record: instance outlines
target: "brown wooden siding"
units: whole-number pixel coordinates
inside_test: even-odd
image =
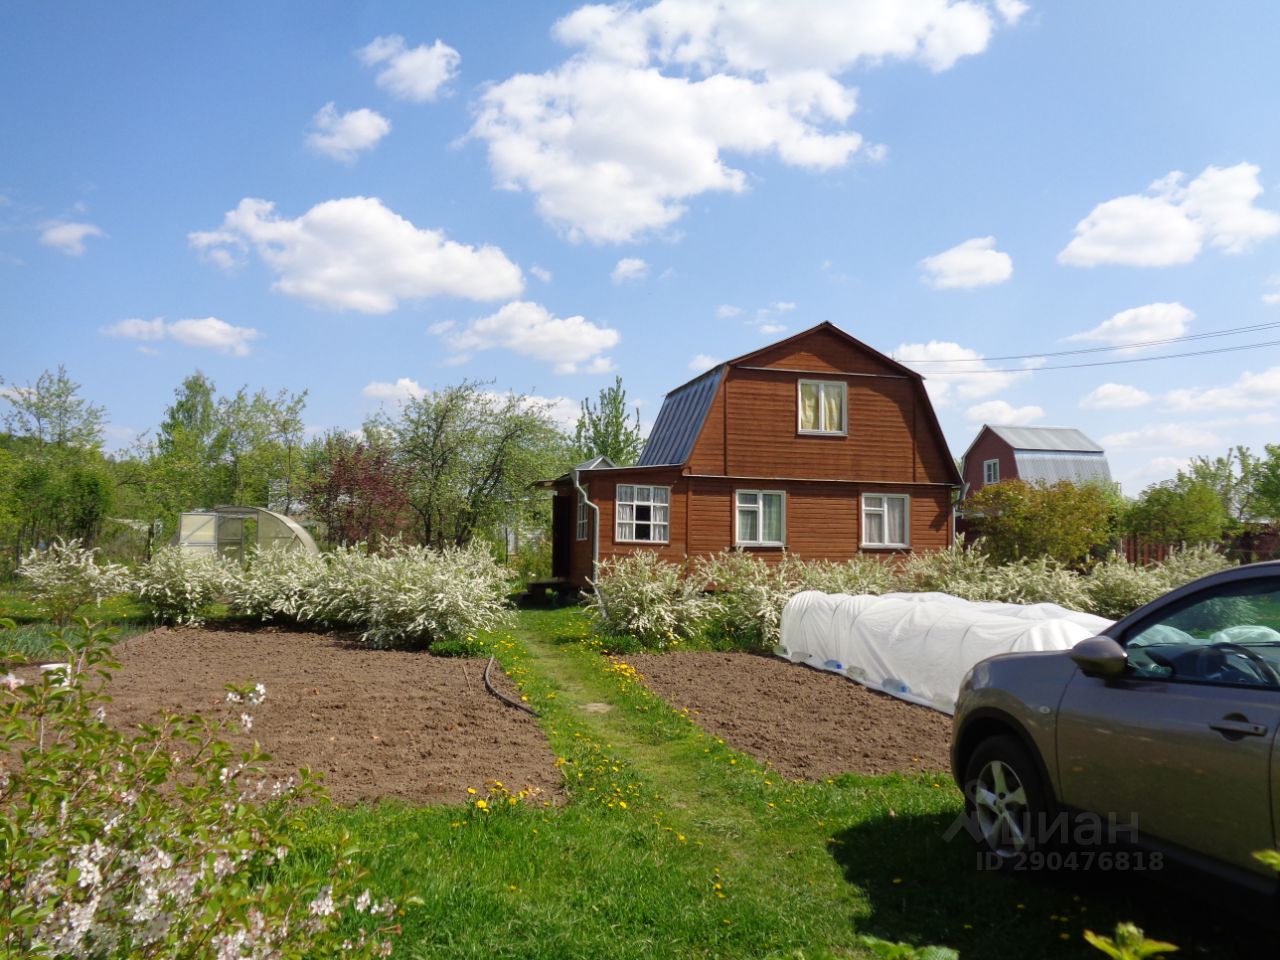
[[[918,410],[918,385],[910,380],[887,377],[828,377],[847,383],[848,435],[818,436],[799,434],[797,420],[799,374],[759,369],[730,369],[717,402],[724,405],[725,467],[716,467],[709,448],[719,438],[711,437],[690,466],[696,472],[748,475],[772,474],[781,477],[911,483],[948,483],[947,450],[935,442],[931,429],[924,423],[928,412]]]
[[[950,488],[919,488],[908,485],[832,483],[703,477],[691,477],[689,553],[695,555],[715,553],[734,546],[734,491],[741,489],[783,490],[786,494],[786,551],[805,559],[847,560],[859,553],[898,553],[894,550],[861,550],[860,515],[862,493],[904,493],[910,495],[911,553],[945,548],[951,544]],[[760,547],[749,550],[767,560],[780,558],[784,551],[779,548]]]
[[[985,486],[983,462],[993,459],[999,460],[1000,480],[1009,480],[1017,478],[1017,467],[1013,449],[994,432],[984,427],[982,434],[969,451],[963,466],[963,479],[968,488],[965,496],[971,496]]]
[[[702,474],[723,474],[727,472],[725,438],[727,425],[726,386],[723,378],[709,409],[707,415],[689,458],[688,465],[691,472]]]
[[[829,330],[821,330],[794,342],[781,344],[750,358],[748,366],[765,367],[820,372],[837,372],[883,374],[898,374],[902,373],[873,351],[861,349]]]

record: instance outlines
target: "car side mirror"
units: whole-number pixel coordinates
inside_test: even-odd
[[[1124,673],[1127,663],[1127,655],[1123,647],[1110,637],[1098,636],[1079,642],[1072,650],[1071,659],[1078,665],[1085,676],[1103,679],[1116,678]]]

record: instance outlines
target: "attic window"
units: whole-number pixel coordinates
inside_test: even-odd
[[[842,435],[846,433],[847,413],[847,385],[840,381],[800,380],[798,386],[798,431],[803,434],[825,434]]]
[[[992,459],[990,460],[985,460],[983,465],[984,485],[998,483],[1000,479],[999,459]]]
[[[669,541],[669,510],[670,488],[657,486],[618,484],[616,494],[616,507],[615,540],[619,542],[648,542],[665,543]]]

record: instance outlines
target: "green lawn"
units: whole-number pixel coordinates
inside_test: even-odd
[[[31,600],[29,592],[21,582],[0,583],[0,620],[9,619],[17,625],[13,628],[0,630],[0,657],[10,653],[16,653],[27,659],[38,661],[52,655],[51,647],[56,633],[37,604]],[[121,596],[105,600],[100,606],[88,605],[77,611],[77,617],[84,618],[112,627],[121,639],[153,628],[150,607],[131,597]]]
[[[861,935],[958,948],[963,957],[985,960],[1101,956],[1082,942],[1084,928],[1108,932],[1118,920],[1133,919],[1153,935],[1181,944],[1184,953],[1218,958],[1271,955],[1275,951],[1244,925],[1195,900],[1135,873],[1002,875],[979,872],[968,838],[942,839],[962,804],[949,776],[842,777],[817,785],[788,782],[704,732],[581,641],[589,628],[581,611],[522,611],[513,630],[485,638],[541,717],[572,796],[565,807],[543,807],[536,799],[513,805],[475,785],[486,806],[416,809],[396,805],[312,812],[295,864],[341,830],[351,833],[379,896],[418,896],[424,905],[406,908],[398,955],[413,957],[611,958],[876,956],[858,942]],[[607,703],[608,712],[585,712],[584,703]]]

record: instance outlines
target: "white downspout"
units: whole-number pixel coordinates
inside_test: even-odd
[[[575,467],[572,474],[573,478],[573,484],[583,501],[594,514],[594,520],[592,524],[592,563],[590,579],[594,590],[599,560],[599,507],[591,501],[586,490],[581,486],[579,469]]]

